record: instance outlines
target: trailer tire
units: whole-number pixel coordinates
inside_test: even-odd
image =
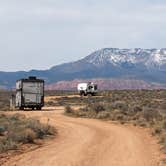
[[[80,91],[80,96],[85,96],[85,92],[84,91]]]
[[[87,96],[89,94],[85,93],[84,92],[84,96]]]
[[[19,107],[19,110],[24,110],[24,107],[20,106],[22,107]]]
[[[41,107],[37,107],[37,110],[41,110]]]

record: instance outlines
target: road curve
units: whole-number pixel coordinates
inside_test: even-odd
[[[122,125],[114,124],[110,122],[105,122],[97,120],[91,119],[87,119],[75,118],[67,117],[62,114],[63,110],[62,106],[52,111],[28,112],[23,112],[26,116],[39,118],[43,122],[47,122],[49,118],[49,123],[54,126],[58,129],[58,135],[55,139],[50,141],[42,147],[32,151],[22,154],[10,159],[4,166],[159,166],[160,156],[159,148],[154,138],[151,137],[145,129],[141,129]]]

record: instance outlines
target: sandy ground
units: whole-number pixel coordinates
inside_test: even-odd
[[[45,97],[45,102],[51,101],[55,101],[56,99],[60,99],[64,97],[71,98],[75,98],[73,97],[78,98],[82,97],[79,95],[78,95],[68,95],[64,96],[49,96]],[[95,98],[101,98],[104,96],[95,96]],[[88,98],[88,96],[84,96],[84,98]]]
[[[39,118],[43,122],[47,122],[49,118],[49,123],[54,126],[58,129],[58,134],[55,139],[51,140],[42,147],[38,149],[16,156],[10,159],[4,166],[159,166],[160,161],[160,157],[159,146],[156,141],[154,137],[150,136],[148,129],[143,129],[130,126],[115,124],[110,122],[106,122],[93,119],[88,119],[74,118],[68,117],[63,115],[64,107],[59,107],[51,108],[46,108],[47,111],[33,111],[21,112],[29,117],[35,117]]]
[[[45,98],[45,102],[52,101],[53,100],[60,99],[64,97],[70,98],[79,97],[81,96],[79,95],[69,95],[65,96],[48,96]]]

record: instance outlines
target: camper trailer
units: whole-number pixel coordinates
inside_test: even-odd
[[[79,83],[77,87],[77,89],[80,95],[82,96],[82,95],[86,96],[90,94],[91,95],[95,95],[97,92],[97,84],[95,84],[90,82],[88,83]]]
[[[44,105],[44,80],[40,79],[38,79],[35,77],[30,77],[26,79],[21,79],[16,82],[16,107],[20,109],[20,110],[24,110],[24,108],[31,108],[32,110],[36,109],[37,110],[41,110],[41,109]]]

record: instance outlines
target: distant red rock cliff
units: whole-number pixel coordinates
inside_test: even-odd
[[[141,80],[125,79],[88,79],[84,80],[80,79],[74,79],[76,80],[68,81],[60,81],[46,86],[46,89],[51,90],[77,90],[77,85],[78,83],[89,82],[93,82],[97,84],[98,84],[99,91],[100,90],[112,90],[119,89],[117,90],[130,89],[166,89],[166,86],[158,84],[154,84],[146,82]]]

